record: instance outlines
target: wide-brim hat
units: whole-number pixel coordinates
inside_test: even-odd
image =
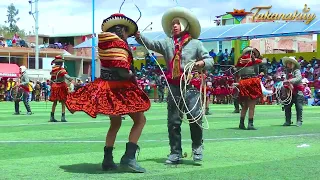
[[[192,38],[197,39],[199,38],[201,31],[201,26],[199,21],[193,13],[188,9],[181,7],[170,8],[163,16],[162,19],[162,26],[164,31],[168,37],[172,37],[172,21],[176,18],[184,18],[187,22],[188,20],[189,27],[188,31],[190,34]]]
[[[114,26],[119,25],[127,26],[126,27],[128,28],[128,32],[129,36],[133,36],[138,30],[138,27],[135,21],[130,18],[126,17],[125,15],[120,13],[115,13],[117,14],[113,14],[109,17],[103,20],[103,22],[101,26],[101,28],[103,32],[108,32],[106,31]]]
[[[255,58],[259,58],[260,57],[260,53],[257,49],[250,46],[249,46],[245,48],[244,48],[242,52],[242,56],[243,55],[249,52],[251,53],[252,52],[254,54]]]
[[[298,70],[299,69],[301,68],[301,67],[299,63],[294,56],[289,56],[291,57],[283,57],[282,60],[283,65],[285,65],[285,67],[288,62],[292,62]]]

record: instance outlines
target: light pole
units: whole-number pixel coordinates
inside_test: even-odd
[[[38,2],[40,0],[36,0],[32,1],[30,0],[28,1],[31,7],[31,10],[29,12],[30,15],[32,15],[35,21],[35,33],[36,39],[35,56],[35,69],[39,69],[39,41],[38,36],[39,24],[38,19],[39,19]],[[33,11],[32,4],[34,3],[35,9],[34,13]]]
[[[94,24],[95,20],[95,0],[92,0],[92,54],[91,71],[91,81],[94,81],[95,77],[95,59],[96,61],[95,54],[95,45],[96,47],[95,43],[96,39],[95,32],[95,27],[94,29],[95,23]]]

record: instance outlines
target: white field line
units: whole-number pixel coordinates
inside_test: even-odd
[[[312,134],[305,134],[289,135],[269,136],[252,137],[236,138],[214,138],[204,139],[204,141],[227,141],[244,140],[248,140],[263,139],[261,140],[268,139],[278,139],[282,138],[299,137],[305,137],[320,136],[320,133],[314,133]],[[2,140],[0,143],[103,143],[106,141],[88,141],[76,140],[78,141],[70,140],[53,140],[43,141],[33,140],[22,140],[14,141],[6,140]],[[157,139],[159,140],[141,140],[138,142],[147,142],[145,143],[152,142],[168,142],[168,140],[163,140]],[[116,142],[124,143],[128,141],[127,140],[125,141],[121,140]],[[184,139],[182,140],[183,142],[188,141],[192,141],[189,139]]]

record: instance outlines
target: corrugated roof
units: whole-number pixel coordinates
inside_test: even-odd
[[[305,25],[305,22],[293,22],[295,21],[287,22],[268,22],[250,23],[234,25],[219,26],[207,28],[202,28],[202,32],[198,40],[205,41],[222,41],[238,39],[242,39],[265,38],[272,37],[293,36],[311,34],[320,34],[320,19]],[[157,40],[165,38],[167,36],[162,32],[147,32],[142,34],[149,39],[153,40]],[[132,38],[128,39],[128,43],[132,45],[139,46],[139,44]]]
[[[268,38],[269,37],[294,36],[298,35],[315,34],[320,34],[320,19],[310,23],[311,24],[306,24],[303,22],[268,22],[250,23],[234,25],[218,26],[206,28],[202,28],[202,32],[198,40],[205,41],[222,41],[238,39]],[[167,37],[163,31],[158,31],[152,32],[144,32],[143,35],[147,38],[151,40],[159,40],[163,39]],[[88,40],[74,47],[75,48],[90,48],[92,45],[92,40],[88,38]],[[129,38],[128,41],[129,45],[139,46],[139,45],[134,38]],[[95,40],[96,44],[97,46],[97,40]]]
[[[59,37],[76,37],[90,35],[93,33],[67,33],[65,34],[55,34],[49,35],[50,38]]]

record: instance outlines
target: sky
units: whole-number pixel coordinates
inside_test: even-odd
[[[163,13],[169,8],[179,5],[188,8],[197,15],[202,27],[209,27],[215,25],[213,21],[217,15],[221,15],[236,9],[244,9],[249,12],[252,7],[259,6],[267,6],[272,5],[271,11],[277,13],[289,13],[297,10],[301,12],[305,3],[311,8],[311,13],[316,13],[320,19],[320,0],[285,0],[234,0],[150,0],[127,0],[124,4],[121,12],[135,20],[139,18],[139,12],[134,5],[135,4],[141,9],[142,16],[138,23],[139,29],[143,29],[152,22],[152,31],[162,31],[161,20]],[[44,34],[49,35],[54,34],[77,33],[92,33],[92,0],[39,0],[39,34]],[[35,22],[33,16],[28,14],[32,7],[27,0],[0,0],[0,26],[6,19],[7,6],[13,3],[19,11],[20,21],[16,24],[27,32],[34,33],[34,26]],[[100,32],[102,20],[117,12],[123,0],[95,0],[95,32]],[[34,3],[33,10],[34,12]]]

